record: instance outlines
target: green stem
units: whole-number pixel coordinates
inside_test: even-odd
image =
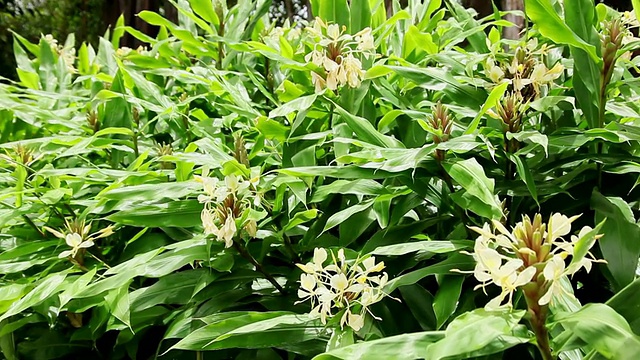
[[[253,265],[254,265],[257,271],[263,274],[266,279],[283,295],[286,295],[286,291],[282,287],[275,279],[271,274],[267,272],[264,268],[248,251],[245,246],[244,246],[234,239],[233,246],[238,252],[242,256],[247,260]]]
[[[38,233],[41,237],[45,237],[45,235],[35,224],[26,214],[23,214],[22,217],[26,223],[36,231],[38,232]],[[0,204],[10,209],[16,209],[15,207],[0,200]]]
[[[63,205],[68,212],[72,217],[76,217],[76,215],[74,211],[69,204],[65,203]]]
[[[507,154],[506,158],[505,169],[505,180],[508,182],[514,180],[514,174],[513,163],[509,157],[509,154],[512,154],[513,152],[511,140],[507,139],[507,132],[504,135],[505,146],[505,150]],[[504,209],[507,213],[506,219],[506,223],[509,224],[509,216],[511,212],[511,208],[513,201],[513,197],[507,193],[505,196],[505,202]]]
[[[93,258],[104,265],[107,269],[108,269],[112,268],[103,260],[99,258],[90,252],[88,251],[85,253],[87,253]]]
[[[299,263],[302,261],[301,260],[296,252],[294,251],[291,240],[288,235],[287,235],[283,233],[283,237],[284,241],[286,247],[290,253],[293,262],[295,263]]]
[[[530,323],[536,336],[536,344],[544,360],[556,360],[551,351],[549,340],[549,336],[548,331],[545,325],[547,314],[548,308],[545,306],[540,306],[536,304],[534,309],[530,308],[529,310],[531,315]]]
[[[470,221],[464,210],[459,206],[453,202],[453,209],[458,215],[463,224],[468,237],[473,239],[474,234],[469,228]],[[453,184],[452,180],[450,176],[446,171],[440,161],[438,161],[438,165],[439,165],[442,176],[442,180],[444,181],[447,186],[450,193],[455,193],[455,188]]]
[[[224,57],[224,42],[219,40],[218,45],[218,60],[216,66],[217,69],[220,70],[222,69],[222,64]],[[219,30],[218,34],[220,37],[224,37],[225,33],[225,24],[223,20],[224,19],[220,19]]]
[[[137,129],[136,129],[132,137],[133,148],[136,159],[137,158],[139,157],[138,137]]]
[[[604,128],[604,122],[606,102],[607,98],[606,93],[606,87],[608,82],[609,81],[603,78],[603,83],[601,84],[600,95],[600,103],[598,123],[599,128]],[[599,191],[602,191],[602,172],[603,166],[602,162],[598,161],[597,166],[597,184]],[[602,154],[604,145],[602,141],[599,141],[596,145],[596,152],[598,160]]]
[[[38,233],[41,237],[45,237],[45,235],[35,224],[27,215],[23,214],[22,216],[26,223],[38,232]]]
[[[548,305],[540,305],[539,300],[543,293],[548,290],[543,281],[540,281],[528,284],[530,287],[523,289],[528,309],[529,321],[536,337],[536,344],[539,350],[543,360],[555,360],[558,358],[553,355],[551,350],[548,330],[546,327],[546,322],[548,314]],[[537,272],[534,278],[539,277]]]

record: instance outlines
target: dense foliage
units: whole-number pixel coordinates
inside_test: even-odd
[[[388,19],[382,0],[311,0],[315,21],[278,27],[269,22],[269,0],[241,1],[231,8],[216,0],[177,1],[179,25],[149,10],[138,16],[161,29],[154,39],[120,22],[94,47],[43,35],[38,44],[14,34],[18,81],[0,84],[0,273],[0,351],[9,360],[95,357],[113,359],[443,359],[488,358],[637,359],[640,355],[640,313],[637,306],[640,227],[637,223],[640,138],[636,47],[636,13],[621,14],[591,0],[525,0],[530,26],[517,41],[501,39],[501,29],[510,25],[499,12],[480,20],[455,2],[413,0]],[[118,47],[125,31],[149,45],[135,49]]]

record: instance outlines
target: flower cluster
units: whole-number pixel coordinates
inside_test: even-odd
[[[550,85],[563,74],[564,68],[561,63],[557,63],[550,69],[534,55],[538,52],[533,48],[536,44],[525,47],[521,47],[517,49],[511,61],[502,61],[497,63],[493,58],[488,58],[484,66],[485,74],[493,83],[498,84],[508,82],[510,85],[511,90],[519,95],[526,101],[533,100],[542,94],[542,87]]]
[[[325,267],[324,263],[328,260],[328,252],[322,248],[315,248],[313,260],[305,265],[297,264],[304,272],[301,276],[298,296],[302,299],[298,303],[310,300],[312,307],[310,316],[315,317],[319,316],[323,324],[327,324],[327,319],[333,317],[333,309],[337,309],[338,312],[343,311],[339,324],[342,329],[345,324],[356,331],[362,329],[367,312],[377,319],[367,307],[379,301],[386,295],[382,290],[388,279],[387,274],[377,275],[371,275],[375,273],[380,273],[385,267],[383,262],[376,263],[374,257],[368,257],[364,259],[357,259],[350,265],[345,258],[344,252],[341,248],[337,253],[337,257],[331,251],[331,263]]]
[[[76,71],[75,67],[74,67],[76,55],[76,49],[72,46],[65,46],[59,45],[57,40],[50,34],[44,35],[44,40],[48,43],[52,50],[57,55],[62,58],[67,68],[68,72],[75,73]]]
[[[225,177],[224,181],[204,175],[195,177],[196,181],[203,184],[204,194],[198,195],[198,202],[205,204],[201,214],[201,218],[204,229],[205,235],[214,235],[217,241],[224,242],[227,248],[232,246],[239,229],[243,229],[251,237],[256,237],[257,223],[255,219],[250,217],[251,208],[260,206],[260,197],[255,190],[255,184],[259,177],[254,177],[248,181],[239,176],[231,175]]]
[[[352,88],[360,86],[365,73],[362,68],[361,55],[367,58],[375,54],[375,43],[370,28],[366,28],[354,35],[344,33],[344,29],[337,24],[328,25],[317,17],[313,26],[306,29],[312,40],[312,51],[305,56],[305,61],[314,63],[321,70],[311,73],[312,79],[316,92],[320,92],[325,88],[335,91],[340,87],[347,85]]]
[[[571,235],[569,241],[564,238],[571,233],[571,225],[579,216],[569,217],[556,213],[551,216],[546,224],[542,222],[542,217],[538,214],[531,220],[527,215],[510,231],[499,222],[493,221],[494,226],[498,233],[494,234],[487,223],[483,228],[471,227],[480,234],[476,241],[472,255],[477,262],[473,274],[481,284],[476,287],[483,288],[492,283],[502,288],[501,293],[486,305],[486,309],[494,309],[503,305],[510,306],[513,294],[517,288],[522,288],[529,301],[533,300],[538,305],[547,305],[553,300],[553,296],[565,293],[559,280],[565,276],[572,275],[582,268],[589,272],[593,262],[603,262],[603,260],[598,260],[588,251],[599,237],[593,229],[587,226],[581,229],[578,236]],[[570,266],[565,266],[565,259],[571,255]]]
[[[450,137],[453,124],[453,119],[447,108],[443,106],[440,100],[432,109],[432,114],[427,120],[427,127],[425,128],[432,136],[434,143],[439,144],[448,141]],[[445,150],[440,149],[436,149],[435,154],[435,158],[441,163],[445,158],[446,154]]]
[[[301,35],[301,31],[299,28],[291,26],[289,19],[286,19],[283,26],[278,26],[268,29],[266,29],[262,32],[261,37],[264,43],[277,49],[281,48],[279,43],[282,36],[286,40],[290,42],[294,42],[299,39]]]
[[[23,166],[27,167],[40,158],[42,156],[34,156],[34,150],[31,148],[18,143],[11,148],[4,148],[6,154],[0,154],[0,159],[4,160],[14,167]]]
[[[116,50],[115,55],[116,53],[116,56],[121,58],[126,56],[134,52],[138,54],[145,55],[149,53],[149,52],[146,46],[144,46],[140,45],[139,47],[134,50],[128,47],[121,47],[117,49]]]
[[[97,239],[104,238],[113,234],[113,224],[94,233],[90,234],[91,227],[91,223],[85,225],[85,220],[75,220],[70,222],[65,219],[65,229],[59,231],[46,226],[45,225],[44,229],[61,239],[65,240],[66,244],[71,247],[71,250],[65,250],[59,254],[59,258],[69,257],[82,265],[82,260],[77,258],[78,253],[83,249],[92,247]]]

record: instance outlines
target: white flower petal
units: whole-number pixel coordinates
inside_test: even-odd
[[[66,235],[65,240],[68,246],[73,247],[78,247],[82,242],[82,237],[77,233],[71,233]]]

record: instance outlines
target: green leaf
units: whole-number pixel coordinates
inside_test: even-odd
[[[346,0],[311,0],[314,9],[313,13],[322,19],[327,22],[336,23],[347,28],[348,32],[350,28],[350,10]]]
[[[507,310],[490,312],[483,309],[476,309],[458,317],[450,323],[445,332],[445,338],[431,345],[427,349],[425,358],[435,360],[455,358],[469,358],[497,353],[519,344],[529,342],[530,340],[526,330],[519,322],[524,315],[526,311],[515,311]]]
[[[210,350],[234,347],[256,348],[277,346],[283,344],[298,342],[316,332],[315,326],[310,326],[308,336],[305,326],[309,321],[308,316],[295,315],[283,311],[278,312],[241,312],[217,314],[207,319],[201,319],[208,324],[190,333],[170,349],[197,350]]]
[[[186,201],[175,201],[163,204],[133,206],[125,210],[119,211],[107,217],[107,220],[125,225],[141,227],[188,227],[201,225],[200,214],[202,210],[202,205],[196,200],[188,200]]]
[[[264,117],[259,117],[255,127],[268,139],[274,139],[283,142],[287,139],[290,129],[290,127],[284,125],[274,120]]]
[[[210,0],[189,0],[189,3],[194,12],[208,22],[217,26],[219,24],[219,20],[217,15],[213,6],[213,2]]]
[[[579,338],[604,357],[608,359],[635,359],[640,357],[640,338],[632,332],[629,325],[623,317],[608,306],[604,304],[591,303],[593,304],[588,304],[578,311],[573,313],[561,313],[554,316],[549,327],[560,325],[572,336]]]
[[[323,233],[332,228],[339,225],[348,219],[352,216],[368,209],[373,205],[373,200],[367,200],[359,204],[354,205],[342,210],[337,212],[330,217],[327,221],[322,231]]]
[[[122,13],[118,18],[115,25],[113,29],[113,35],[112,33],[111,43],[114,48],[119,48],[120,46],[120,40],[124,34],[125,30],[124,29],[124,16]]]
[[[312,95],[300,97],[294,100],[285,103],[277,108],[273,110],[269,113],[269,118],[279,117],[283,116],[287,116],[291,113],[295,112],[306,111],[310,108],[317,99],[317,94]]]
[[[518,174],[521,179],[525,184],[535,202],[539,205],[536,184],[535,186],[535,181],[526,161],[526,159],[523,161],[518,155],[512,154],[508,154],[509,159],[516,165],[516,169]]]
[[[346,360],[387,359],[397,360],[410,359],[460,359],[493,354],[504,350],[515,345],[528,342],[529,338],[521,335],[526,334],[518,324],[525,312],[487,312],[481,309],[461,315],[450,324],[446,331],[433,331],[399,335],[384,338],[371,341],[366,341],[333,350],[315,357],[314,360],[321,360],[342,359]]]
[[[423,287],[417,284],[413,284],[411,285],[403,286],[398,289],[402,299],[402,302],[406,304],[413,316],[423,330],[432,330],[436,328],[437,321],[433,306],[433,295]]]
[[[331,183],[331,184],[319,186],[313,194],[310,202],[319,202],[323,201],[334,194],[372,195],[380,195],[389,194],[389,190],[378,182],[373,180],[365,179],[361,179],[352,181],[346,180],[337,180]]]
[[[433,308],[437,321],[438,330],[455,311],[458,305],[459,298],[462,290],[462,284],[464,280],[464,276],[445,275],[440,282],[440,286],[435,296],[433,303]]]
[[[4,325],[0,324],[0,338],[8,337],[13,343],[13,339],[11,333],[27,325],[31,324],[40,323],[45,321],[44,317],[39,314],[35,313],[30,315],[23,317],[18,320],[12,322],[8,322],[8,319],[3,320]],[[0,346],[0,352],[4,352],[6,350],[2,350],[2,346]],[[0,343],[4,340],[0,339]]]
[[[371,14],[372,14],[369,2],[369,0],[351,0],[350,8],[351,22],[351,33],[354,34],[367,27],[370,27],[371,23]]]
[[[17,352],[15,346],[14,339],[10,332],[0,336],[0,353],[8,360],[18,360]],[[9,324],[8,319],[0,321],[0,331],[5,331]]]
[[[485,102],[484,92],[472,86],[460,82],[453,77],[451,73],[442,69],[432,68],[421,68],[393,66],[388,66],[388,68],[394,71],[399,75],[408,79],[423,87],[436,89],[447,95],[452,102],[472,108],[476,108]]]
[[[176,183],[146,184],[116,188],[98,194],[98,198],[102,198],[114,200],[129,201],[157,201],[164,198],[173,199],[179,199],[194,193],[202,188],[201,184],[194,182],[180,182]]]
[[[126,283],[125,285],[117,289],[110,291],[105,298],[105,301],[109,308],[112,315],[124,323],[127,327],[131,328],[130,317],[130,305],[128,288],[130,283]]]
[[[508,140],[515,139],[521,142],[525,142],[530,143],[534,145],[543,147],[546,156],[548,156],[548,139],[546,135],[541,133],[537,131],[522,131],[515,133],[507,132],[506,136]],[[525,149],[523,149],[517,154],[524,153]]]
[[[403,144],[392,137],[384,135],[377,131],[373,125],[367,120],[352,114],[348,112],[338,105],[334,105],[337,112],[350,128],[358,137],[360,139],[374,145],[389,148],[404,148]]]
[[[151,286],[139,289],[132,292],[129,297],[131,311],[134,313],[148,309],[160,304],[186,304],[190,299],[194,292],[196,285],[202,280],[201,278],[206,275],[211,279],[215,277],[206,269],[195,269],[167,275]]]
[[[93,278],[96,274],[98,268],[94,268],[89,271],[81,276],[73,280],[73,281],[63,292],[59,294],[60,303],[60,307],[63,308],[67,303],[88,286]]]
[[[304,167],[300,167],[280,169],[277,172],[287,175],[297,177],[313,177],[317,176],[337,178],[348,179],[383,179],[401,175],[398,173],[396,174],[380,170],[361,168],[357,166],[306,166]]]
[[[617,293],[605,303],[610,307],[626,319],[635,334],[640,334],[640,307],[637,301],[640,296],[640,279],[636,279],[636,280]]]
[[[631,207],[622,198],[616,197],[606,197],[594,190],[591,200],[591,208],[595,210],[595,219],[596,223],[603,221],[606,217],[607,220],[602,228],[602,237],[599,241],[599,245],[610,272],[613,277],[613,282],[614,288],[620,290],[632,282],[635,278],[640,252],[640,226],[635,221]]]
[[[590,128],[595,128],[600,126],[600,108],[606,105],[600,103],[601,72],[600,59],[594,59],[583,49],[572,46],[571,51],[574,62],[573,83],[575,90],[577,103],[585,116]],[[600,46],[600,40],[598,35],[594,26],[596,21],[595,10],[593,6],[593,0],[568,0],[565,4],[565,19],[567,24],[575,33],[578,36],[586,42],[594,46]]]
[[[496,106],[496,105],[501,99],[506,91],[509,84],[505,82],[493,88],[484,104],[481,109],[465,131],[464,134],[472,134],[476,131],[480,121],[483,115],[490,109]]]
[[[559,44],[564,44],[573,46],[581,49],[588,53],[591,58],[598,63],[601,61],[594,46],[586,42],[581,38],[564,22],[553,8],[550,0],[524,0],[526,12],[526,14],[538,28],[542,35]],[[594,8],[590,5],[586,11]]]
[[[210,350],[242,347],[245,348],[262,348],[282,346],[292,344],[301,343],[318,337],[325,327],[317,320],[310,319],[307,314],[302,315],[296,314],[287,314],[271,319],[267,319],[242,326],[234,329],[226,333],[215,338],[205,345],[205,349]]]
[[[416,63],[422,60],[427,55],[435,55],[438,51],[438,46],[433,41],[431,34],[427,33],[423,33],[415,26],[411,25],[405,35],[403,42],[403,51],[402,49],[403,56],[408,62]]]
[[[331,360],[335,359],[352,360],[386,359],[391,360],[403,360],[420,359],[424,358],[425,349],[430,345],[444,337],[444,332],[440,331],[431,331],[427,332],[423,332],[391,336],[370,341],[365,341],[348,346],[339,348],[314,357],[313,360]]]
[[[573,255],[570,263],[567,269],[567,273],[573,273],[582,266],[581,262],[589,252],[589,251],[595,243],[606,220],[603,220],[593,229],[585,234],[575,243]]]
[[[384,289],[386,293],[390,293],[398,287],[413,284],[430,275],[443,274],[451,274],[454,269],[465,271],[472,270],[475,265],[474,260],[469,256],[461,254],[456,254],[449,257],[444,261],[404,274],[393,279],[388,282]]]
[[[475,158],[464,160],[449,161],[443,165],[448,174],[459,184],[465,189],[467,193],[477,198],[490,207],[493,220],[502,218],[502,209],[501,205],[494,194],[494,180],[490,179],[486,176],[482,167]]]
[[[13,303],[9,309],[0,317],[0,321],[1,321],[19,313],[31,307],[39,304],[51,296],[57,291],[59,291],[59,287],[63,282],[66,277],[66,273],[55,273],[48,276],[26,295],[19,300]]]
[[[318,216],[318,209],[309,209],[311,210],[302,211],[295,214],[294,216],[287,224],[283,229],[283,233],[294,228],[299,225],[314,219]]]
[[[455,240],[451,241],[443,240],[430,240],[428,241],[423,241],[403,243],[378,247],[370,253],[373,255],[392,256],[399,256],[415,252],[422,253],[433,253],[437,254],[444,253],[448,253],[465,249],[473,248],[473,241],[463,240]]]

